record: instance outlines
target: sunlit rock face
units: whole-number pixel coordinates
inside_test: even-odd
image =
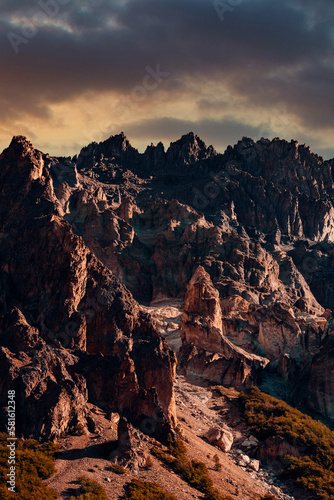
[[[233,386],[239,388],[246,387],[256,383],[258,376],[270,360],[248,353],[228,340],[222,333],[222,316],[219,298],[219,293],[214,287],[209,276],[200,265],[196,271],[188,286],[182,315],[181,330],[182,346],[180,356],[182,365],[188,373],[195,373],[215,382]]]

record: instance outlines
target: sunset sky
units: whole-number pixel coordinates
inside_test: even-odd
[[[293,139],[311,146],[312,150],[328,159],[334,156],[334,0],[166,0],[1,0],[0,13],[1,42],[0,47],[0,150],[6,147],[13,135],[25,134],[37,148],[55,155],[73,155],[89,142],[102,140],[123,130],[133,145],[143,151],[147,144],[161,140],[167,145],[191,130],[220,151],[246,135],[256,140],[262,137]]]

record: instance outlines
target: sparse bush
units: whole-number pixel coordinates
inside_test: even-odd
[[[80,436],[85,434],[85,430],[83,426],[84,425],[78,424],[73,428],[72,434],[76,436]]]
[[[163,490],[159,484],[155,483],[148,482],[144,482],[134,479],[126,486],[126,494],[123,500],[177,500],[176,497],[170,494]]]
[[[116,474],[122,475],[127,474],[128,471],[122,466],[119,464],[111,464],[111,466],[109,468],[110,471]]]
[[[171,454],[175,456],[176,458],[181,459],[185,459],[186,457],[187,449],[183,441],[180,437],[174,440],[173,439],[170,433],[167,440],[168,444],[168,448]]]
[[[206,500],[226,500],[226,498],[220,495],[214,488],[213,482],[209,475],[209,472],[206,465],[202,462],[200,462],[195,460],[189,461],[186,454],[187,450],[186,447],[181,439],[179,438],[173,441],[171,436],[169,436],[168,443],[169,453],[164,452],[158,448],[153,448],[152,453],[192,486],[204,494]]]
[[[223,396],[232,401],[238,399],[240,392],[233,388],[234,387],[227,388],[223,386],[211,386],[211,390],[214,391],[215,391],[221,396]]]
[[[79,478],[80,487],[78,491],[75,496],[71,496],[69,500],[108,500],[108,498],[105,491],[99,483],[84,476]]]
[[[217,454],[215,455],[214,456],[214,461],[215,463],[214,470],[219,472],[220,470],[221,472],[222,466],[220,462],[220,460]]]
[[[16,489],[15,493],[8,491],[6,484],[8,471],[8,450],[7,445],[8,443],[6,434],[0,434],[0,498],[7,500],[36,500],[37,497],[40,500],[53,500],[57,498],[56,492],[45,486],[42,480],[52,475],[55,471],[53,460],[53,455],[59,451],[58,446],[51,443],[46,443],[42,445],[34,440],[27,440],[23,441],[19,439],[16,442],[16,478],[15,476]]]

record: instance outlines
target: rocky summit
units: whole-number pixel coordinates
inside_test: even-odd
[[[109,419],[118,414],[119,435],[131,435],[131,442],[137,441],[135,428],[163,442],[178,424],[174,393],[176,370],[189,380],[243,390],[257,384],[263,391],[285,400],[332,425],[334,421],[334,344],[333,340],[334,276],[334,160],[326,161],[295,141],[244,138],[221,154],[191,132],[166,148],[161,144],[148,146],[144,153],[139,153],[122,133],[103,142],[87,145],[74,158],[54,157],[35,149],[27,139],[17,135],[0,156],[0,382],[2,394],[16,390],[18,435],[53,440],[72,432],[94,433],[99,427],[99,410]],[[6,427],[6,401],[2,398],[1,425]],[[145,452],[126,451],[132,462]],[[119,438],[118,457],[124,447]]]

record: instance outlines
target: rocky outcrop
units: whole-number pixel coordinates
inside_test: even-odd
[[[217,153],[211,144],[208,148],[203,141],[197,136],[191,132],[183,136],[178,141],[171,143],[169,148],[166,153],[166,161],[167,165],[170,165],[175,168],[189,165],[205,160],[211,157],[215,157]]]
[[[317,156],[311,153],[309,148],[294,141],[289,142],[276,139],[272,141],[262,139],[255,143],[251,139],[243,138],[236,146],[227,148],[223,162],[226,166],[223,170],[223,175],[225,180],[224,197],[234,201],[236,215],[239,222],[251,230],[255,229],[264,233],[273,235],[279,230],[282,235],[300,238],[308,238],[318,241],[325,240],[334,241],[333,224],[333,194],[332,171],[330,165]],[[237,196],[236,189],[240,192]]]
[[[295,142],[261,140],[256,143],[246,137],[234,147],[229,147],[223,155],[217,154],[212,147],[208,147],[191,132],[172,144],[166,152],[162,144],[152,145],[142,154],[133,148],[123,133],[98,144],[94,143],[83,149],[77,160],[78,176],[86,198],[81,196],[74,190],[67,219],[72,223],[75,232],[83,237],[86,243],[105,264],[112,268],[136,296],[141,297],[144,287],[145,301],[163,293],[174,296],[185,292],[187,284],[199,264],[204,264],[209,254],[211,262],[221,261],[212,250],[218,248],[221,238],[217,231],[238,232],[240,239],[252,244],[254,240],[267,251],[279,254],[288,240],[309,238],[315,241],[332,240],[332,205],[333,195],[331,166],[302,146]],[[303,265],[299,270],[311,287],[311,291],[317,290],[316,297],[324,307],[330,307],[331,293],[319,275],[316,287],[304,271],[306,264],[302,258]],[[233,261],[235,254],[227,257],[232,273],[239,275]],[[131,210],[124,210],[123,199],[131,199]],[[173,270],[169,263],[181,262],[182,268]],[[297,284],[294,289],[301,298],[303,287]],[[202,221],[195,210],[203,212],[206,218]],[[97,194],[99,190],[106,194],[104,200]],[[113,244],[109,234],[116,235]],[[280,268],[283,272],[285,264],[281,261]],[[164,261],[170,272],[165,272]]]
[[[205,433],[204,438],[208,440],[210,444],[218,446],[222,451],[227,452],[231,450],[233,443],[233,434],[225,429],[217,428],[211,428]]]
[[[49,170],[53,183],[55,190],[60,185],[65,182],[71,188],[78,188],[80,184],[78,173],[76,165],[70,158],[60,157],[59,158],[51,157],[48,155],[43,155],[43,160],[46,167]]]
[[[137,474],[140,468],[146,467],[149,456],[149,451],[147,446],[145,446],[145,441],[146,437],[138,430],[134,428],[125,418],[121,418],[118,424],[118,437],[116,449],[111,452],[109,458],[112,462],[120,465],[131,471],[133,474]]]
[[[257,458],[260,460],[262,464],[267,465],[275,466],[275,465],[281,469],[282,465],[287,455],[293,456],[298,458],[301,456],[298,448],[288,443],[285,439],[280,436],[270,436],[258,446],[255,453]]]
[[[215,382],[233,386],[239,388],[251,385],[256,382],[259,375],[270,360],[248,353],[228,340],[222,333],[222,326],[221,311],[219,299],[219,293],[213,286],[209,276],[202,267],[199,267],[190,282],[185,298],[181,324],[181,336],[183,345],[180,353],[181,365],[189,372],[199,374]]]
[[[86,428],[92,424],[85,402],[89,401],[109,411],[118,411],[137,424],[147,417],[157,422],[156,433],[161,433],[175,423],[173,384],[175,369],[175,357],[154,328],[149,317],[142,312],[131,294],[85,245],[81,237],[74,234],[69,223],[62,218],[63,209],[54,192],[52,179],[40,153],[24,137],[16,137],[0,157],[0,188],[2,199],[0,214],[1,255],[0,259],[1,279],[1,308],[0,333],[3,363],[1,385],[3,393],[14,388],[22,404],[18,405],[17,420],[18,433],[31,434],[37,437],[56,437],[78,424]],[[3,408],[2,423],[6,422]],[[32,412],[29,418],[24,413]]]
[[[88,393],[85,379],[74,370],[78,362],[78,356],[64,349],[52,347],[41,338],[37,329],[31,327],[20,310],[15,309],[2,319],[0,334],[1,349],[0,353],[1,361],[0,369],[1,391],[3,395],[9,390],[15,390],[16,410],[16,434],[29,437],[48,438],[54,438],[68,431],[72,432],[78,428],[94,430],[94,420],[87,407]]]
[[[182,340],[186,343],[192,343],[198,347],[215,352],[219,352],[224,349],[224,338],[222,334],[222,317],[219,299],[219,292],[214,288],[209,275],[205,271],[203,267],[199,266],[196,271],[189,284],[184,304],[181,327],[182,335]]]
[[[333,316],[331,316],[326,327],[325,337],[320,350],[313,358],[310,366],[306,368],[303,379],[307,381],[303,385],[304,389],[299,397],[302,403],[319,415],[323,415],[329,419],[333,424],[334,420],[334,382],[333,378],[334,370],[334,327]]]
[[[317,301],[325,307],[333,311],[334,307],[334,247],[332,243],[324,242],[310,243],[310,241],[303,240],[296,243],[295,246],[289,253],[295,265],[304,278]]]

